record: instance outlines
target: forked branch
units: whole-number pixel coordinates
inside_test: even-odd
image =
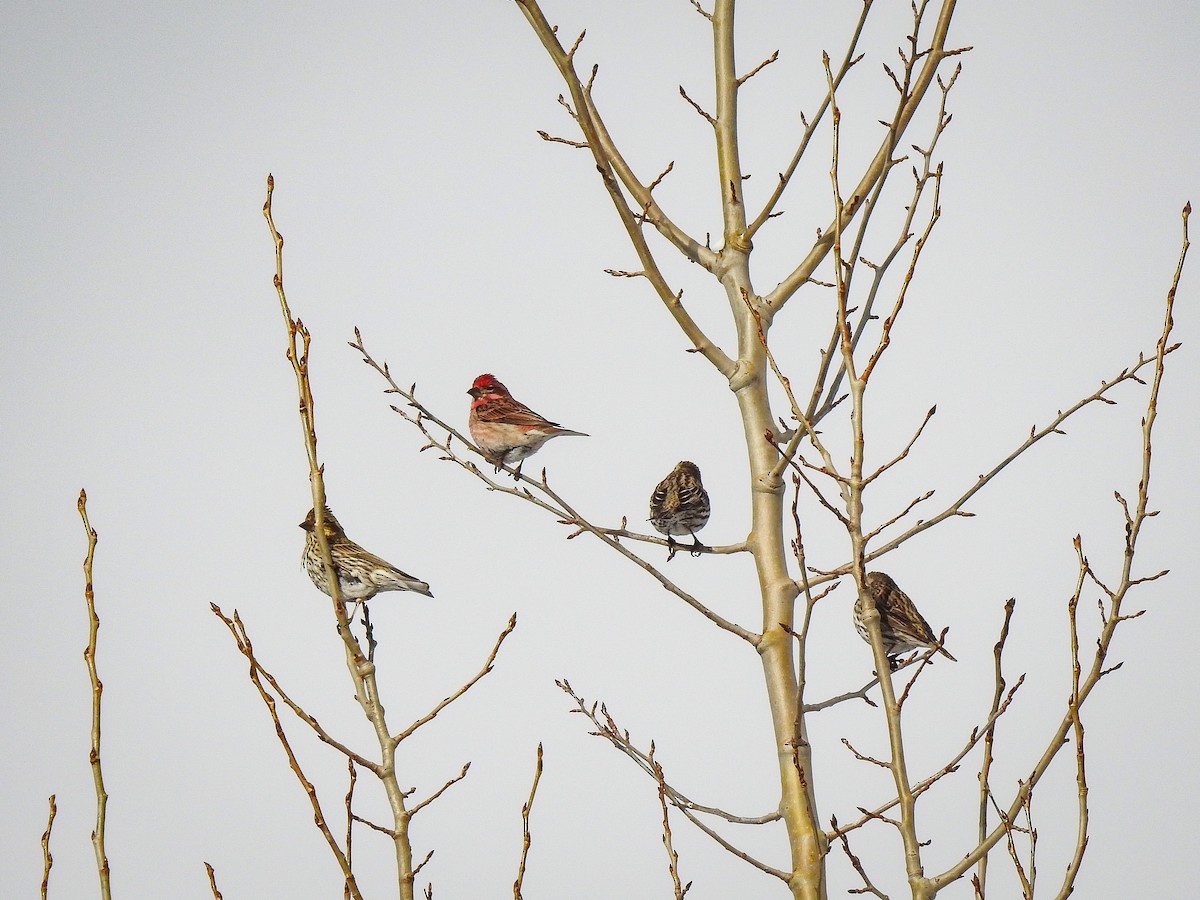
[[[293,749],[280,720],[274,696],[266,689],[260,676],[261,670],[254,655],[252,645],[238,612],[234,611],[232,618],[227,617],[217,604],[211,602],[210,607],[214,615],[223,622],[233,637],[238,647],[249,663],[248,677],[258,693],[271,718],[276,735],[287,757],[289,765],[308,797],[313,813],[314,823],[320,832],[341,870],[351,897],[355,900],[363,900],[358,888],[349,862],[327,824],[315,787],[305,774]]]
[[[274,180],[269,174],[263,212],[275,249],[275,272],[273,280],[288,336],[287,355],[296,380],[303,441],[308,462],[315,521],[313,532],[325,569],[325,577],[348,670],[355,688],[355,696],[378,741],[381,755],[375,774],[380,778],[393,818],[393,844],[396,858],[398,892],[401,900],[413,900],[415,875],[408,829],[411,814],[406,807],[405,794],[398,784],[395,762],[395,744],[392,740],[378,689],[374,664],[363,651],[350,628],[324,526],[325,493],[322,467],[318,460],[314,402],[308,366],[311,337],[301,321],[292,315],[284,287],[283,264],[283,238],[273,220],[272,204]],[[322,821],[321,826],[350,885],[352,881],[348,863]],[[275,721],[274,699],[270,698],[269,706]],[[302,782],[306,782],[297,766],[296,771]],[[314,804],[316,792],[309,792]],[[356,887],[350,893],[358,896]]]
[[[690,821],[727,851],[762,871],[787,881],[787,873],[763,863],[729,841],[695,815],[701,813],[713,815],[735,824],[764,824],[781,819],[778,811],[757,817],[740,817],[716,808],[703,806],[695,803],[664,780],[664,796]],[[591,733],[608,741],[657,782],[659,778],[655,771],[655,763],[650,754],[642,751],[633,744],[628,733],[619,727],[603,704],[589,703],[576,694],[564,678],[555,682],[575,702],[573,712],[584,715],[592,724],[596,730]]]
[[[499,635],[490,653],[481,669],[454,692],[443,699],[427,714],[414,722],[407,728],[392,738],[393,745],[397,745],[411,735],[419,728],[431,721],[443,710],[463,695],[484,677],[491,672],[496,658],[502,644],[515,628],[517,620],[517,615],[514,611],[506,626]]]
[[[965,52],[971,48],[946,49],[946,39],[957,0],[943,0],[927,49],[910,56],[914,68],[919,57],[921,65],[898,103],[898,107],[878,151],[840,209],[835,220],[824,231],[804,260],[763,300],[770,309],[777,310],[808,280],[833,249],[834,236],[847,226],[862,207],[862,202],[892,167],[892,153],[920,105],[930,85],[934,83],[938,68],[946,58]],[[911,39],[915,41],[921,30],[923,14],[916,14]],[[924,10],[924,3],[918,8]]]
[[[1013,821],[1026,804],[1031,793],[1067,741],[1067,735],[1075,728],[1077,713],[1101,679],[1116,669],[1104,665],[1117,628],[1131,616],[1122,614],[1122,605],[1130,589],[1147,580],[1133,576],[1133,566],[1138,541],[1144,523],[1156,514],[1149,507],[1149,492],[1151,481],[1152,437],[1166,358],[1178,345],[1171,343],[1174,301],[1190,244],[1187,225],[1192,206],[1188,203],[1182,211],[1182,245],[1174,274],[1166,295],[1163,324],[1154,356],[1135,367],[1135,371],[1147,363],[1153,363],[1153,378],[1149,387],[1145,412],[1141,421],[1142,453],[1136,500],[1125,521],[1125,546],[1119,579],[1110,591],[1110,603],[1087,672],[1073,690],[1062,719],[1051,735],[1044,752],[1025,779],[1019,783],[1012,801],[1004,812],[1001,822],[958,863],[929,880],[936,890],[950,883],[979,861],[1007,832],[1005,823]],[[1071,884],[1064,884],[1063,891],[1070,894]]]
[[[712,251],[687,234],[666,215],[645,185],[637,178],[614,144],[592,99],[591,80],[585,85],[576,74],[573,57],[574,47],[569,53],[560,43],[556,29],[549,24],[536,0],[515,0],[557,68],[570,93],[576,120],[584,136],[584,142],[591,151],[605,188],[636,252],[642,269],[664,305],[696,349],[716,368],[727,376],[733,372],[734,362],[723,350],[711,341],[679,301],[679,296],[667,283],[642,233],[642,222],[649,222],[686,257],[710,269],[717,258]],[[624,191],[628,191],[632,202],[626,198]]]

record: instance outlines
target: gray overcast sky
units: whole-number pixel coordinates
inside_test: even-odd
[[[0,895],[32,896],[40,879],[47,795],[58,793],[51,897],[92,896],[90,775],[79,487],[100,535],[95,578],[100,615],[110,859],[116,896],[209,898],[201,860],[213,862],[226,898],[340,896],[340,882],[233,645],[208,604],[240,609],[263,661],[328,728],[364,749],[374,743],[354,707],[327,605],[297,566],[309,490],[262,206],[266,173],[274,172],[290,303],[311,329],[320,444],[331,502],[352,537],[432,584],[438,599],[388,594],[374,601],[387,710],[397,727],[417,717],[475,671],[513,610],[521,621],[488,679],[404,746],[402,781],[424,797],[473,760],[470,776],[417,818],[413,836],[440,899],[510,894],[536,742],[546,743],[527,898],[661,897],[669,894],[653,785],[570,714],[554,677],[608,706],[644,747],[654,738],[669,776],[700,801],[759,816],[779,799],[759,660],[612,554],[436,460],[388,408],[382,385],[345,344],[359,325],[369,348],[450,422],[465,426],[470,380],[492,370],[528,405],[592,438],[551,444],[527,468],[547,466],[557,487],[601,523],[640,525],[651,488],[682,457],[700,464],[715,505],[705,541],[731,544],[746,535],[745,452],[728,388],[686,342],[645,284],[602,274],[637,266],[586,154],[539,140],[536,128],[572,137],[555,71],[512,2],[370,4],[8,4],[0,33],[4,199],[0,207],[0,447],[7,469],[0,586],[8,609],[0,757]],[[906,442],[929,405],[940,409],[913,458],[879,487],[877,521],[926,489],[952,498],[1029,433],[1153,347],[1180,241],[1179,210],[1200,184],[1200,12],[1189,2],[960,3],[950,43],[974,46],[949,102],[942,213],[884,367],[872,417],[880,456]],[[1068,689],[1064,606],[1075,580],[1072,536],[1081,531],[1092,562],[1115,581],[1123,525],[1111,492],[1135,493],[1141,394],[1125,387],[1117,407],[1092,408],[971,503],[976,518],[950,521],[888,557],[887,568],[949,639],[959,663],[934,666],[907,716],[915,773],[931,772],[959,747],[990,701],[991,652],[1005,597],[1018,598],[1009,676],[1029,672],[995,775],[1006,793],[1028,768]],[[1157,435],[1152,504],[1138,571],[1173,570],[1131,600],[1150,611],[1116,641],[1123,670],[1104,682],[1087,711],[1093,834],[1078,897],[1185,896],[1196,884],[1196,715],[1175,674],[1195,652],[1196,514],[1196,258],[1183,280]],[[589,29],[580,60],[602,64],[596,98],[643,178],[677,161],[659,199],[692,234],[721,233],[709,129],[677,96],[711,97],[710,36],[688,2],[546,3],[565,35]],[[761,203],[822,92],[821,48],[840,56],[855,3],[745,7],[738,69],[782,52],[744,91],[747,195]],[[883,720],[861,704],[813,722],[823,818],[888,799],[887,774],[852,761],[837,738],[882,755]],[[756,288],[769,291],[829,219],[827,130],[784,209],[756,243]],[[892,3],[863,37],[867,56],[843,92],[845,167],[872,150],[891,100],[879,62],[894,60],[908,4]],[[781,889],[678,820],[674,832],[691,899],[782,896]],[[819,609],[809,688],[818,697],[859,686],[871,670],[869,653],[850,627],[846,590]],[[950,865],[974,832],[974,756],[921,807],[930,871]],[[669,571],[730,619],[761,626],[750,563],[738,557],[676,558]],[[1041,876],[1056,884],[1074,836],[1074,772],[1065,756],[1035,798]],[[802,385],[826,336],[829,306],[816,294],[787,308],[774,351]],[[730,338],[726,302],[703,272],[676,262],[660,253],[694,313],[719,341]],[[344,791],[344,766],[291,728],[334,820]],[[814,504],[805,542],[822,568],[845,560],[845,538]],[[905,893],[891,832],[856,843],[894,897]],[[355,843],[368,896],[387,896],[387,848],[363,830]],[[781,827],[730,836],[778,866],[786,859]],[[858,884],[835,852],[832,897]],[[384,808],[362,779],[361,812],[380,818]],[[904,196],[895,192],[880,242],[894,234]]]

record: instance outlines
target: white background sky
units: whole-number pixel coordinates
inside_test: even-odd
[[[525,895],[531,899],[669,896],[653,785],[570,714],[554,677],[603,700],[644,747],[653,737],[669,776],[697,800],[757,816],[777,803],[777,778],[758,658],[601,547],[440,463],[389,409],[379,382],[345,345],[353,330],[439,413],[464,426],[471,379],[492,370],[535,410],[593,437],[553,443],[531,462],[599,523],[640,522],[652,486],[682,457],[700,464],[715,507],[706,542],[731,543],[746,535],[745,457],[732,396],[642,284],[601,272],[637,266],[586,154],[539,140],[535,128],[570,136],[556,73],[513,3],[367,4],[20,4],[7,7],[0,36],[4,176],[0,263],[0,448],[7,470],[0,585],[7,606],[0,741],[0,895],[36,893],[48,794],[58,793],[52,897],[93,895],[92,822],[79,487],[100,535],[96,571],[114,896],[208,898],[202,859],[214,863],[225,898],[340,897],[340,881],[233,645],[208,604],[240,609],[262,659],[327,727],[369,752],[326,603],[297,564],[309,491],[262,206],[266,173],[275,173],[290,302],[311,329],[320,444],[332,504],[353,538],[431,583],[438,599],[388,594],[373,602],[390,721],[406,725],[476,670],[512,611],[521,618],[491,677],[403,746],[401,781],[423,798],[472,759],[471,775],[416,820],[412,836],[440,899],[509,896],[536,742],[547,748]],[[1200,16],[1192,3],[961,3],[949,43],[974,46],[951,100],[942,214],[868,413],[879,461],[908,438],[929,405],[940,410],[914,457],[867,500],[876,522],[928,488],[952,498],[1040,424],[1153,347],[1179,243],[1179,208],[1198,194]],[[1122,388],[1119,407],[1093,407],[970,504],[977,518],[952,521],[889,556],[886,564],[962,661],[933,667],[908,712],[914,775],[928,773],[959,747],[990,701],[991,650],[1005,597],[1018,597],[1009,674],[1030,673],[1002,739],[995,784],[1003,797],[1031,766],[1066,695],[1065,601],[1075,581],[1071,536],[1082,531],[1092,563],[1113,579],[1123,527],[1111,492],[1135,493],[1140,394]],[[1181,679],[1200,623],[1195,601],[1197,324],[1194,261],[1183,282],[1155,449],[1154,507],[1137,570],[1173,572],[1131,599],[1150,613],[1121,632],[1113,660],[1128,660],[1087,707],[1093,837],[1077,897],[1185,896],[1197,882],[1195,708]],[[710,130],[677,96],[678,84],[711,108],[710,36],[685,0],[547,5],[566,35],[589,29],[580,60],[602,64],[596,95],[614,133],[644,178],[677,161],[659,199],[696,235],[720,231]],[[752,207],[765,196],[823,90],[819,50],[840,56],[854,3],[746,7],[738,47],[741,72],[779,47],[782,59],[745,87],[743,159]],[[886,746],[882,718],[862,705],[824,713],[811,724],[824,820],[888,798],[887,773],[852,762],[838,737],[881,756]],[[891,101],[881,68],[905,33],[907,4],[882,3],[843,99],[847,170],[873,149]],[[829,218],[826,130],[781,217],[756,240],[756,288],[769,291]],[[858,686],[871,671],[869,651],[852,632],[845,589],[818,610],[809,686],[815,698]],[[969,848],[975,828],[974,758],[920,806],[928,872],[943,870]],[[692,898],[781,897],[784,891],[676,820],[676,844]],[[748,559],[677,557],[668,570],[729,619],[761,627]],[[1074,838],[1074,774],[1066,753],[1035,797],[1042,878],[1052,894]],[[827,334],[828,296],[815,290],[791,301],[774,349],[802,385]],[[662,250],[669,277],[713,337],[728,344],[727,304],[711,279]],[[885,889],[904,895],[898,840],[882,828],[854,844]],[[291,728],[334,821],[344,792],[343,764]],[[822,568],[845,561],[845,537],[809,503],[806,540]],[[387,847],[364,830],[356,843],[368,896],[387,896]],[[732,836],[774,865],[787,865],[781,828]],[[906,190],[881,214],[876,250],[892,239]],[[830,896],[858,885],[835,851]],[[383,803],[361,779],[361,811],[382,819]]]

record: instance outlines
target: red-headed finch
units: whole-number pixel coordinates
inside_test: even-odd
[[[413,591],[432,597],[428,584],[398,569],[379,557],[372,554],[347,537],[342,527],[329,509],[325,507],[323,520],[324,532],[337,575],[340,596],[343,601],[365,601],[383,591]],[[302,562],[314,585],[325,594],[330,595],[330,588],[316,533],[315,510],[311,510],[300,526],[307,533]]]
[[[498,471],[501,464],[517,464],[517,473],[523,460],[537,451],[546,441],[559,436],[589,436],[583,433],[567,429],[546,419],[513,398],[505,386],[490,374],[482,374],[476,378],[468,392],[472,398],[468,422],[470,432],[477,445],[496,465]]]
[[[879,624],[885,653],[894,664],[894,657],[918,648],[932,648],[938,646],[938,638],[907,595],[901,590],[890,576],[881,572],[871,572],[866,574],[864,583],[872,598],[879,615]],[[853,615],[855,628],[861,637],[869,643],[870,639],[863,618],[863,604],[860,596],[854,604]],[[953,661],[957,661],[944,647],[939,647],[937,651]]]
[[[673,535],[690,535],[694,542],[693,555],[698,555],[703,547],[694,533],[704,527],[710,516],[710,499],[702,484],[700,470],[695,464],[689,461],[680,461],[670,473],[658,484],[650,499],[650,521],[658,532],[668,536],[669,560],[677,553]]]

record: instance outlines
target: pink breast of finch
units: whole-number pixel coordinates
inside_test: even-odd
[[[584,433],[568,429],[547,419],[513,398],[505,386],[489,373],[476,378],[468,392],[471,398],[468,426],[473,439],[481,451],[499,468],[500,464],[518,464],[539,449],[546,441],[558,436],[588,436]]]

